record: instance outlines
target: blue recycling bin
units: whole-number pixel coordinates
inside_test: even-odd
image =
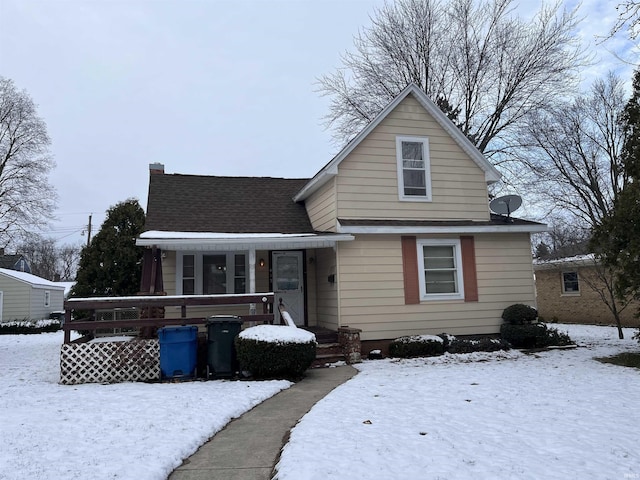
[[[158,330],[158,334],[160,349],[160,361],[161,379],[186,379],[195,378],[197,369],[197,344],[198,328],[195,326],[181,326],[179,327],[165,327]]]

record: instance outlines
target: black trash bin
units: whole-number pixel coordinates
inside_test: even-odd
[[[207,378],[228,378],[233,376],[238,370],[238,364],[234,341],[236,336],[240,333],[242,325],[242,320],[236,316],[211,316],[206,323],[208,344],[207,349]]]

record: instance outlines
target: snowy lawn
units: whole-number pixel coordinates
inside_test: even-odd
[[[625,329],[626,340],[618,341],[616,328],[591,326],[552,325],[570,334],[581,346],[572,350],[556,350],[528,355],[517,351],[476,354],[450,355],[427,359],[367,361],[358,366],[360,373],[319,402],[295,427],[281,457],[278,476],[280,480],[380,479],[409,480],[434,479],[640,479],[640,409],[640,370],[601,363],[592,358],[640,349],[637,342],[631,339],[634,329]]]
[[[164,480],[187,457],[231,420],[291,384],[286,381],[252,382],[218,381],[159,384],[129,383],[109,385],[89,384],[70,386],[59,385],[59,352],[63,337],[62,332],[35,335],[0,335],[0,479],[109,479]]]

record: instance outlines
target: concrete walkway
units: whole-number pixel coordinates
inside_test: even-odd
[[[260,404],[237,419],[232,421],[170,475],[169,480],[270,480],[277,459],[290,430],[315,404],[332,390],[355,375],[358,371],[349,365],[333,368],[319,368],[308,370],[304,379]]]

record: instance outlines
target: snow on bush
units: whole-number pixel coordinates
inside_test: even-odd
[[[314,334],[305,330],[287,326],[261,325],[246,329],[237,336],[235,343],[238,358],[242,370],[250,372],[254,378],[278,378],[295,379],[301,377],[306,369],[311,365],[316,355],[316,339]]]
[[[248,328],[244,330],[239,334],[239,338],[274,343],[278,343],[282,344],[287,343],[315,343],[316,339],[314,334],[306,330],[294,327],[271,325],[259,325],[257,326]]]

